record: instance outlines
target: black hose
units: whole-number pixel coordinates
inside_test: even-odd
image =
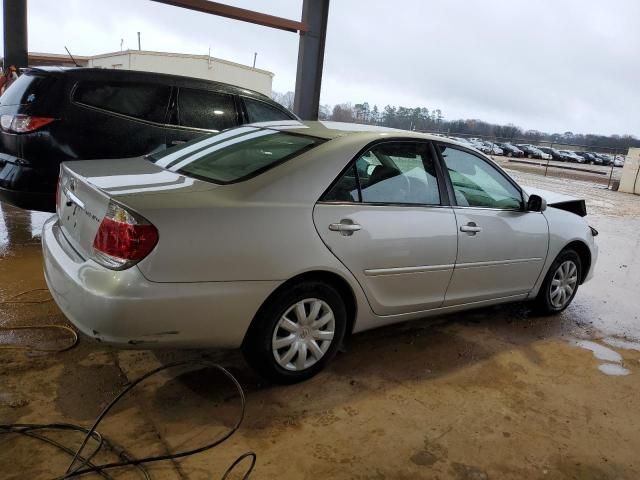
[[[70,424],[14,424],[0,425],[0,434],[20,434],[46,442],[69,454],[73,458],[66,471],[58,480],[66,479],[90,473],[97,473],[108,479],[112,478],[105,471],[130,466],[137,467],[146,479],[151,478],[143,465],[153,462],[182,458],[209,450],[221,444],[233,435],[239,428],[244,418],[246,403],[246,398],[242,387],[233,375],[223,367],[207,360],[189,360],[170,363],[150,371],[135,380],[120,392],[102,411],[96,419],[91,428],[87,429],[81,426]],[[237,421],[223,436],[205,445],[176,453],[145,457],[138,459],[132,457],[123,449],[117,447],[112,443],[104,438],[96,429],[112,408],[130,391],[136,386],[148,378],[166,369],[188,365],[193,366],[199,366],[217,369],[229,379],[236,389],[240,398],[240,411]],[[50,430],[79,431],[85,434],[82,444],[75,452],[61,444],[47,437],[36,432],[42,430]],[[97,465],[91,462],[105,444],[112,450],[118,452],[121,461]],[[252,452],[247,452],[235,460],[225,472],[221,479],[225,480],[235,468],[247,458],[252,459],[246,472],[242,478],[247,479],[253,470],[256,462],[256,454]],[[96,440],[97,446],[86,456],[81,455],[90,439]]]

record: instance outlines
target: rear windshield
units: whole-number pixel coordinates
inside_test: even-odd
[[[35,103],[51,86],[55,80],[52,76],[27,74],[23,74],[10,86],[0,98],[0,105],[18,105]]]
[[[209,135],[147,157],[158,165],[178,173],[210,182],[223,184],[237,182],[252,177],[305,152],[323,142],[324,140],[309,136],[256,127],[239,127],[219,134]]]

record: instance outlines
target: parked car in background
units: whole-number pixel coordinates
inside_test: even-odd
[[[536,146],[528,144],[518,144],[517,146],[522,150],[527,158],[534,158],[547,160],[551,160],[551,155],[542,151]]]
[[[585,158],[584,158],[574,151],[564,150],[559,151],[566,156],[567,160],[568,161],[576,163],[585,163]]]
[[[191,140],[207,133],[216,132],[250,122],[297,119],[294,115],[264,95],[246,89],[211,81],[154,73],[106,69],[50,67],[27,70],[0,98],[0,200],[22,208],[51,211],[55,210],[55,191],[60,163],[67,160],[90,159],[106,159],[139,156]]]
[[[503,155],[504,153],[503,149],[496,144],[493,143],[488,141],[484,141],[483,144],[488,150],[488,154],[495,155]]]
[[[573,152],[584,159],[584,163],[588,163],[593,165],[596,164],[603,164],[603,161],[596,154],[589,152]]]
[[[567,156],[556,149],[551,147],[538,146],[537,148],[545,153],[550,154],[553,160],[561,161],[565,161],[567,160]]]
[[[608,166],[612,164],[613,162],[613,157],[607,154],[601,153],[599,153],[595,155],[602,160],[602,165]]]
[[[496,143],[503,151],[505,156],[510,157],[522,157],[524,156],[524,152],[522,150],[510,143]]]
[[[486,154],[490,154],[492,149],[488,146],[481,140],[476,138],[471,138],[467,140],[470,142],[473,147]]]
[[[597,257],[596,232],[587,225],[584,200],[521,187],[491,159],[476,151],[436,136],[361,125],[291,121],[243,126],[146,157],[119,160],[70,162],[62,164],[56,214],[43,225],[44,275],[52,295],[64,314],[85,334],[105,342],[144,348],[165,346],[242,349],[250,365],[275,382],[292,383],[315,376],[334,356],[348,335],[388,324],[507,302],[529,300],[543,314],[558,314],[571,303],[580,285],[592,277]]]
[[[476,144],[465,138],[459,137],[447,137],[465,146],[467,146],[471,148],[477,148]]]
[[[619,156],[619,155],[614,158],[613,165],[616,167],[623,167],[625,162],[625,158],[623,156]]]

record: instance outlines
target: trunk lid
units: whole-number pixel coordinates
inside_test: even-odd
[[[149,195],[174,195],[214,189],[215,185],[184,176],[164,169],[141,157],[129,159],[76,161],[62,163],[60,174],[57,211],[62,231],[78,253],[87,258],[92,256],[94,239],[111,200],[119,203],[132,212],[140,213],[135,210],[136,206],[131,204],[130,199],[145,197]]]

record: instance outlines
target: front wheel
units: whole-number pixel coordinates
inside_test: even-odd
[[[580,282],[582,271],[582,267],[580,258],[576,251],[571,249],[567,249],[562,251],[554,261],[548,271],[537,297],[534,301],[534,306],[537,311],[543,314],[557,314],[563,311],[571,303],[577,292]]]
[[[242,347],[243,353],[248,363],[263,376],[274,382],[288,384],[303,381],[317,374],[335,355],[344,337],[347,322],[345,305],[339,293],[330,285],[315,281],[307,281],[286,289],[276,294],[261,310],[254,320]]]

